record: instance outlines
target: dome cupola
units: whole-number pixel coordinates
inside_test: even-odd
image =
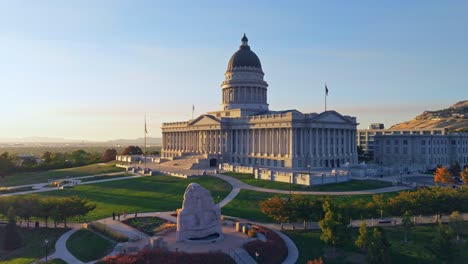
[[[248,39],[244,32],[244,35],[242,39],[242,43],[238,50],[232,55],[229,61],[227,70],[230,71],[237,67],[253,67],[261,69],[261,63],[257,55],[251,50],[249,45],[248,44]]]

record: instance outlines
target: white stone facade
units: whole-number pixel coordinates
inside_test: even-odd
[[[330,168],[339,167],[347,163],[352,164],[357,163],[356,136],[356,117],[344,116],[334,111],[304,114],[296,110],[278,111],[268,110],[267,97],[267,89],[268,85],[263,79],[264,75],[258,58],[250,49],[247,44],[247,40],[244,36],[240,50],[234,54],[229,63],[225,81],[221,84],[222,92],[221,111],[211,112],[200,116],[193,120],[182,122],[163,123],[162,128],[163,141],[162,146],[162,158],[168,158],[181,157],[186,155],[207,154],[211,166],[216,166],[220,163],[225,163],[250,166],[257,165],[264,167],[289,168]]]
[[[454,163],[458,163],[463,167],[468,165],[468,133],[456,133],[458,134],[436,135],[422,134],[418,135],[414,134],[386,135],[375,136],[374,143],[374,159],[377,163],[387,165],[404,164],[421,165],[426,168],[434,168],[438,165],[443,165],[447,166]]]

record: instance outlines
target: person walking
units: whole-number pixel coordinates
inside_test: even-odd
[[[112,215],[112,219],[115,220],[115,212],[113,212]]]

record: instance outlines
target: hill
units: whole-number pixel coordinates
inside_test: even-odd
[[[419,129],[442,128],[446,128],[451,131],[460,132],[468,132],[468,100],[457,102],[457,103],[448,108],[440,110],[432,111],[425,111],[420,115],[409,121],[408,121],[394,125],[389,129]]]

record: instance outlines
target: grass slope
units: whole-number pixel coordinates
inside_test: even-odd
[[[8,175],[4,177],[0,178],[0,186],[11,186],[31,184],[47,182],[49,178],[50,179],[60,179],[68,177],[72,177],[85,176],[97,174],[108,173],[123,171],[123,168],[116,167],[114,162],[111,162],[103,164],[95,164],[79,167],[38,172],[34,172],[20,173]]]
[[[216,203],[228,194],[232,187],[226,182],[217,178],[207,176],[185,179],[168,176],[158,175],[138,178],[75,186],[73,188],[40,193],[37,195],[64,197],[76,195],[77,196],[88,199],[96,203],[97,208],[88,215],[88,220],[94,220],[113,216],[111,212],[120,213],[125,209],[128,214],[132,214],[136,211],[141,212],[166,211],[175,210],[182,207],[183,195],[188,184],[192,182],[198,183],[210,191]]]
[[[108,254],[114,247],[116,243],[101,237],[93,232],[86,229],[81,229],[70,236],[66,243],[67,248],[73,256],[84,262],[88,262],[94,260],[100,259]]]
[[[5,231],[3,225],[0,229],[0,264],[28,264],[32,262],[37,259],[41,258],[45,256],[45,250],[44,241],[47,239],[49,242],[48,250],[49,254],[53,252],[56,241],[62,234],[70,229],[60,228],[57,229],[47,228],[30,229],[24,228],[19,229],[23,241],[23,245],[22,247],[10,252],[3,251],[3,239],[5,235]]]
[[[291,189],[294,191],[353,191],[375,189],[383,188],[392,186],[392,183],[375,180],[349,180],[351,181],[340,183],[334,183],[322,185],[317,185],[310,187],[305,186],[296,184],[291,184]],[[267,180],[258,180],[254,178],[253,174],[249,174],[233,172],[228,172],[224,174],[236,178],[250,185],[265,188],[281,190],[289,190],[290,186],[289,183],[269,181]]]

